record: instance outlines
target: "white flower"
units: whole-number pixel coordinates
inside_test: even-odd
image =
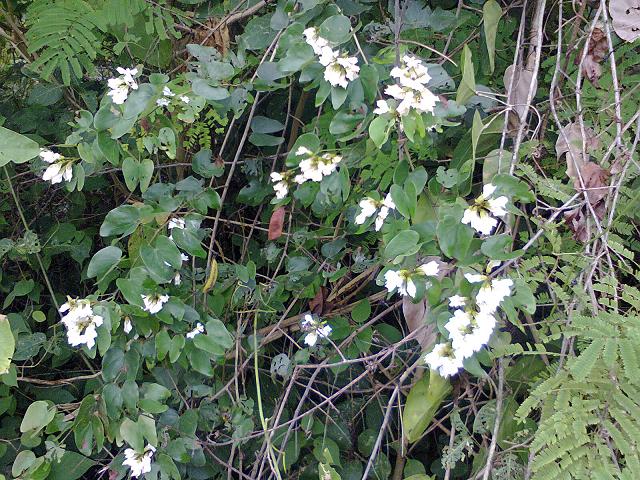
[[[321,48],[319,53],[315,53],[319,56],[319,63],[326,67],[336,61],[340,53],[339,51],[334,51],[330,46],[325,46]]]
[[[328,62],[325,66],[324,78],[333,86],[339,86],[346,89],[348,87],[348,83],[358,77],[359,69],[357,57],[338,56],[332,61]]]
[[[466,280],[470,283],[478,283],[483,282],[487,279],[486,275],[477,274],[465,273],[464,276]]]
[[[191,331],[186,334],[186,338],[192,339],[196,336],[200,334],[204,333],[205,329],[203,325],[199,322],[198,322],[195,328]]]
[[[390,211],[396,208],[395,204],[392,199],[391,194],[387,194],[383,201],[375,221],[375,230],[378,231],[382,228],[384,221],[387,217]]]
[[[306,43],[310,45],[316,55],[320,55],[322,52],[322,48],[327,47],[329,44],[327,40],[319,36],[318,29],[317,27],[309,27],[302,32],[305,37]]]
[[[485,283],[480,289],[476,297],[476,302],[481,310],[491,313],[495,312],[502,301],[507,297],[511,295],[511,288],[513,285],[513,281],[508,278],[503,279],[495,279],[490,282]]]
[[[377,100],[376,104],[377,106],[373,111],[374,114],[379,115],[385,114],[390,112],[392,110],[391,109],[387,100]]]
[[[126,334],[129,334],[132,330],[133,326],[131,321],[127,316],[124,321],[123,329]]]
[[[405,55],[402,60],[404,64],[400,67],[396,67],[391,70],[390,75],[398,79],[401,85],[416,90],[422,90],[431,79],[431,77],[428,73],[427,67],[423,64],[421,60],[413,56]]]
[[[144,310],[152,314],[158,313],[162,309],[164,304],[169,300],[169,295],[164,295],[154,294],[152,295],[141,295],[144,305]]]
[[[443,377],[454,375],[463,367],[463,358],[457,354],[450,343],[440,343],[435,345],[432,351],[424,356],[424,361],[429,365],[431,369],[435,370]]]
[[[296,183],[301,184],[309,180],[317,182],[321,181],[323,177],[332,174],[337,168],[338,163],[342,160],[341,156],[329,153],[326,153],[320,156],[313,156],[303,159],[299,164],[299,166],[301,173],[293,178]],[[300,148],[296,154],[300,154]]]
[[[328,338],[332,330],[331,326],[319,319],[316,319],[312,314],[305,314],[301,323],[301,327],[307,332],[303,341],[308,345],[312,347],[316,344],[319,338]]]
[[[368,217],[369,217],[376,213],[378,207],[378,203],[374,198],[366,197],[359,202],[360,209],[361,207],[361,212],[356,216],[355,221],[356,224],[361,225],[365,223]]]
[[[95,315],[90,304],[89,300],[79,300],[69,298],[67,302],[60,307],[59,312],[61,313],[68,312],[62,317],[61,322],[66,326],[68,343],[72,346],[77,346],[85,344],[90,349],[94,347],[97,334],[96,328],[103,324],[103,319],[100,315]]]
[[[40,149],[40,151],[39,155],[42,160],[48,163],[54,163],[65,158],[60,154],[52,151],[48,149]]]
[[[44,181],[49,181],[53,184],[61,183],[63,179],[69,182],[72,178],[73,170],[72,164],[65,165],[61,163],[54,163],[49,166],[45,171],[42,177]]]
[[[119,67],[118,66],[117,71],[121,75],[116,78],[111,78],[107,81],[109,92],[106,94],[111,97],[114,104],[122,104],[127,100],[129,89],[138,90],[138,85],[135,80],[135,76],[138,72],[137,68],[130,69]]]
[[[288,176],[285,171],[285,173],[271,172],[270,176],[277,199],[282,199],[286,197],[289,190]]]
[[[172,282],[175,286],[177,286],[181,285],[182,281],[180,272],[176,272],[174,275]]]
[[[163,88],[162,94],[167,97],[174,97],[175,95],[176,94],[172,92],[169,87],[165,86]]]
[[[183,253],[180,254],[181,258],[181,262],[182,261],[184,262],[189,260],[189,256]]]
[[[407,270],[400,270],[396,271],[392,270],[388,270],[384,275],[385,281],[385,286],[390,292],[397,289],[398,293],[403,296],[409,296],[414,298],[417,292],[417,288],[411,278],[411,272]]]
[[[170,100],[166,98],[160,98],[156,100],[156,105],[160,107],[165,107],[169,105],[170,104]]]
[[[313,154],[313,152],[306,147],[304,146],[299,146],[295,153],[296,156],[308,156]]]
[[[481,195],[475,199],[474,204],[465,210],[462,220],[462,224],[470,224],[473,229],[482,234],[489,235],[497,225],[498,221],[494,216],[502,217],[507,214],[505,207],[508,201],[507,197],[503,196],[492,198],[496,188],[493,184],[485,184]]]
[[[464,307],[466,304],[467,299],[468,298],[457,295],[452,295],[454,296],[449,297],[449,306],[453,308]]]
[[[439,263],[436,261],[431,261],[418,267],[417,268],[416,270],[426,276],[435,276],[438,274],[439,270]]]
[[[121,78],[127,85],[129,87],[133,89],[137,89],[138,87],[134,77],[138,74],[137,68],[130,69],[126,68],[118,67],[117,72],[121,74]]]
[[[464,358],[468,358],[487,344],[496,324],[496,319],[490,314],[483,311],[475,312],[464,311],[459,309],[454,312],[454,315],[445,326],[448,331],[452,346],[455,351],[457,356]]]
[[[185,229],[186,225],[186,223],[184,219],[177,217],[172,217],[169,221],[167,227],[170,230],[174,228],[183,229]]]
[[[152,445],[147,445],[143,453],[139,454],[134,450],[130,448],[126,449],[124,453],[125,457],[123,464],[130,467],[131,473],[131,477],[138,477],[143,474],[151,472],[151,461],[156,449]]]
[[[188,104],[190,103],[190,99],[189,97],[185,95],[181,95],[179,98],[179,100],[186,104]]]
[[[356,224],[364,224],[367,218],[373,215],[378,211],[375,222],[375,230],[378,231],[382,228],[383,224],[391,209],[395,209],[395,205],[390,194],[387,194],[383,201],[378,201],[370,197],[366,197],[360,201],[359,205],[362,211],[356,216],[355,221]]]

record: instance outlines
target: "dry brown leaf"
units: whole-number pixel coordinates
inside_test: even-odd
[[[533,72],[518,66],[510,65],[506,70],[503,78],[509,104],[514,106],[515,113],[509,111],[508,122],[508,130],[511,132],[518,130],[520,124],[526,120],[524,117],[529,91],[532,84],[534,95],[537,88],[537,79],[533,77]],[[510,89],[513,79],[513,90]]]
[[[589,153],[598,148],[600,143],[594,130],[588,127],[584,128],[586,148],[586,159],[582,155],[582,135],[579,123],[575,122],[562,127],[556,143],[556,153],[559,160],[562,155],[566,153],[567,169],[567,175],[573,180],[577,179],[576,165],[582,165],[588,161]]]
[[[403,315],[410,333],[422,328],[415,338],[419,343],[423,349],[432,344],[435,339],[434,325],[425,325],[425,321],[427,310],[426,300],[424,299],[414,304],[409,296],[403,296],[402,303]]]
[[[326,304],[326,300],[328,293],[327,287],[322,286],[318,291],[312,300],[308,303],[310,311],[314,314],[318,315],[322,315],[328,311],[328,304]]]
[[[581,185],[580,178],[574,178],[574,188],[579,192],[586,191],[588,201],[594,207],[605,198],[608,192],[608,180],[610,176],[610,172],[593,162],[588,162],[581,166],[580,167],[580,172],[585,189],[583,190]]]
[[[281,206],[273,212],[269,222],[268,233],[268,240],[274,240],[278,238],[282,235],[284,222],[285,212],[284,206]]]
[[[609,10],[612,20],[612,24],[615,31],[620,38],[628,42],[633,42],[640,37],[640,0],[610,0],[609,6]]]
[[[598,26],[594,29],[590,38],[586,57],[582,61],[582,54],[577,55],[575,59],[575,65],[581,64],[582,74],[595,86],[599,86],[598,81],[602,74],[601,62],[608,54],[608,43],[603,29]]]

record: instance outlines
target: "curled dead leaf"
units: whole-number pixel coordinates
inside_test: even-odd
[[[425,299],[421,300],[414,304],[409,296],[404,296],[402,300],[402,305],[403,315],[410,333],[417,331],[421,329],[415,338],[421,346],[424,349],[433,343],[436,337],[435,328],[434,324],[425,325],[425,321],[427,312],[427,305]]]
[[[640,37],[640,0],[610,0],[609,5],[609,11],[612,21],[613,28],[618,36],[622,39],[628,42],[633,42]]]
[[[537,88],[537,78],[534,77],[532,71],[519,66],[511,65],[505,71],[503,79],[508,99],[508,103],[513,106],[513,111],[510,111],[508,117],[508,131],[511,133],[518,130],[521,123],[525,121],[525,114],[529,91],[532,85],[534,94]]]
[[[283,205],[275,210],[272,214],[269,222],[268,233],[268,240],[274,240],[278,238],[282,235],[285,215],[285,209]]]
[[[573,122],[564,126],[559,133],[556,143],[556,153],[559,160],[566,152],[567,174],[574,181],[577,177],[576,167],[587,162],[591,152],[600,147],[600,143],[594,130],[589,127],[584,127],[585,141],[586,158],[583,158],[582,151],[582,133],[579,123]]]
[[[326,313],[330,310],[329,305],[326,301],[328,293],[327,287],[321,286],[314,298],[309,301],[308,305],[309,309],[312,313],[320,316]]]
[[[593,162],[588,161],[579,167],[580,176],[576,175],[573,179],[574,188],[579,192],[586,192],[587,201],[590,203],[597,219],[602,220],[606,212],[606,198],[609,190],[607,182],[610,176],[610,172]],[[587,242],[590,236],[587,226],[587,220],[592,211],[585,205],[565,213],[564,217],[570,229],[572,230],[574,239],[583,242]],[[582,181],[585,185],[582,189]]]
[[[599,86],[598,81],[602,74],[601,61],[607,56],[609,51],[608,46],[607,39],[603,30],[599,25],[593,31],[590,37],[586,57],[582,61],[582,50],[579,50],[580,54],[575,57],[575,65],[581,64],[582,74],[595,86]]]

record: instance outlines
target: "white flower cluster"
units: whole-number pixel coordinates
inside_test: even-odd
[[[495,216],[502,217],[508,213],[505,209],[508,200],[506,196],[492,197],[497,187],[490,183],[483,186],[483,190],[481,195],[475,199],[474,204],[465,210],[462,220],[462,224],[469,224],[476,231],[484,235],[489,235],[497,225],[498,221]]]
[[[131,69],[119,67],[116,69],[120,76],[108,79],[108,84],[109,92],[106,94],[111,97],[114,104],[123,104],[127,98],[130,90],[138,90],[138,85],[135,78],[138,73],[137,67]]]
[[[475,307],[470,307],[463,309],[467,303],[467,298],[456,295],[449,298],[449,305],[453,308],[457,308],[445,326],[450,341],[437,344],[431,352],[424,356],[424,360],[430,367],[444,377],[456,374],[463,366],[464,359],[469,358],[487,344],[495,328],[497,321],[495,315],[500,304],[504,299],[511,294],[512,280],[507,278],[490,280],[488,276],[479,274],[465,274],[465,278],[471,283],[483,283],[475,298]],[[496,263],[491,262],[488,270]]]
[[[124,451],[125,458],[123,465],[130,467],[131,473],[131,477],[138,477],[143,474],[151,472],[151,464],[152,458],[156,450],[152,445],[147,445],[143,453],[139,453],[129,447]]]
[[[193,330],[187,333],[186,336],[187,338],[192,339],[198,335],[204,333],[205,331],[205,327],[201,324],[203,323],[198,322]]]
[[[69,296],[66,302],[59,309],[60,314],[64,314],[61,320],[67,330],[67,335],[68,343],[72,346],[79,346],[85,344],[90,350],[95,345],[95,341],[97,337],[97,332],[96,328],[103,324],[103,319],[100,315],[95,315],[88,299],[73,299]]]
[[[173,92],[172,92],[170,88],[166,86],[163,87],[162,97],[156,100],[156,105],[160,107],[167,107],[171,102],[171,98],[177,95]],[[190,98],[185,95],[181,95],[177,98],[184,103],[187,104],[190,102]]]
[[[294,155],[306,157],[299,162],[300,173],[294,176],[292,171],[279,172],[272,172],[270,176],[277,199],[282,199],[286,197],[289,191],[292,177],[294,182],[298,184],[302,184],[308,181],[320,182],[325,176],[329,176],[336,171],[338,164],[343,160],[341,156],[331,153],[325,153],[321,155],[315,155],[311,150],[301,145],[296,151]]]
[[[141,295],[144,305],[144,310],[152,314],[157,313],[162,310],[164,304],[169,300],[169,296],[160,294],[145,295]]]
[[[431,261],[415,268],[413,271],[405,269],[397,270],[389,270],[384,274],[385,282],[385,286],[390,292],[397,289],[398,293],[403,296],[409,296],[414,299],[417,293],[417,288],[413,280],[414,276],[421,276],[432,277],[437,276],[439,269],[439,263],[436,261]]]
[[[362,211],[356,216],[355,221],[356,224],[361,225],[365,223],[367,219],[377,213],[375,221],[375,230],[378,231],[382,228],[384,221],[387,217],[390,211],[396,208],[395,204],[392,199],[390,194],[387,194],[383,201],[379,201],[367,196],[358,203]]]
[[[307,332],[304,339],[305,343],[310,346],[314,346],[319,338],[328,338],[332,330],[331,326],[325,323],[326,322],[319,319],[310,314],[305,314],[301,323],[302,328]]]
[[[416,57],[409,55],[405,55],[402,59],[402,64],[393,68],[390,73],[391,76],[397,79],[397,83],[386,87],[385,93],[400,102],[396,105],[392,104],[387,100],[377,100],[377,107],[374,111],[375,114],[383,114],[394,111],[401,116],[406,116],[412,109],[419,113],[433,113],[438,97],[429,90],[426,86],[431,79],[426,66]]]
[[[73,161],[67,159],[62,155],[47,149],[41,149],[39,155],[43,161],[49,164],[43,175],[43,181],[49,181],[53,184],[61,183],[64,180],[68,182],[72,180],[73,174]]]
[[[359,73],[358,61],[356,57],[349,57],[348,54],[332,49],[327,40],[320,36],[316,27],[309,27],[303,31],[307,44],[311,46],[315,54],[319,56],[319,63],[325,67],[324,78],[333,86],[339,86],[346,89],[349,82],[357,78]]]

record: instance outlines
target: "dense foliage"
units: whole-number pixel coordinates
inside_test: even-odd
[[[492,0],[247,0],[0,0],[0,478],[74,480],[79,478],[400,480],[633,479],[640,477],[640,303],[635,256],[638,249],[638,142],[640,138],[639,0],[514,1]]]

